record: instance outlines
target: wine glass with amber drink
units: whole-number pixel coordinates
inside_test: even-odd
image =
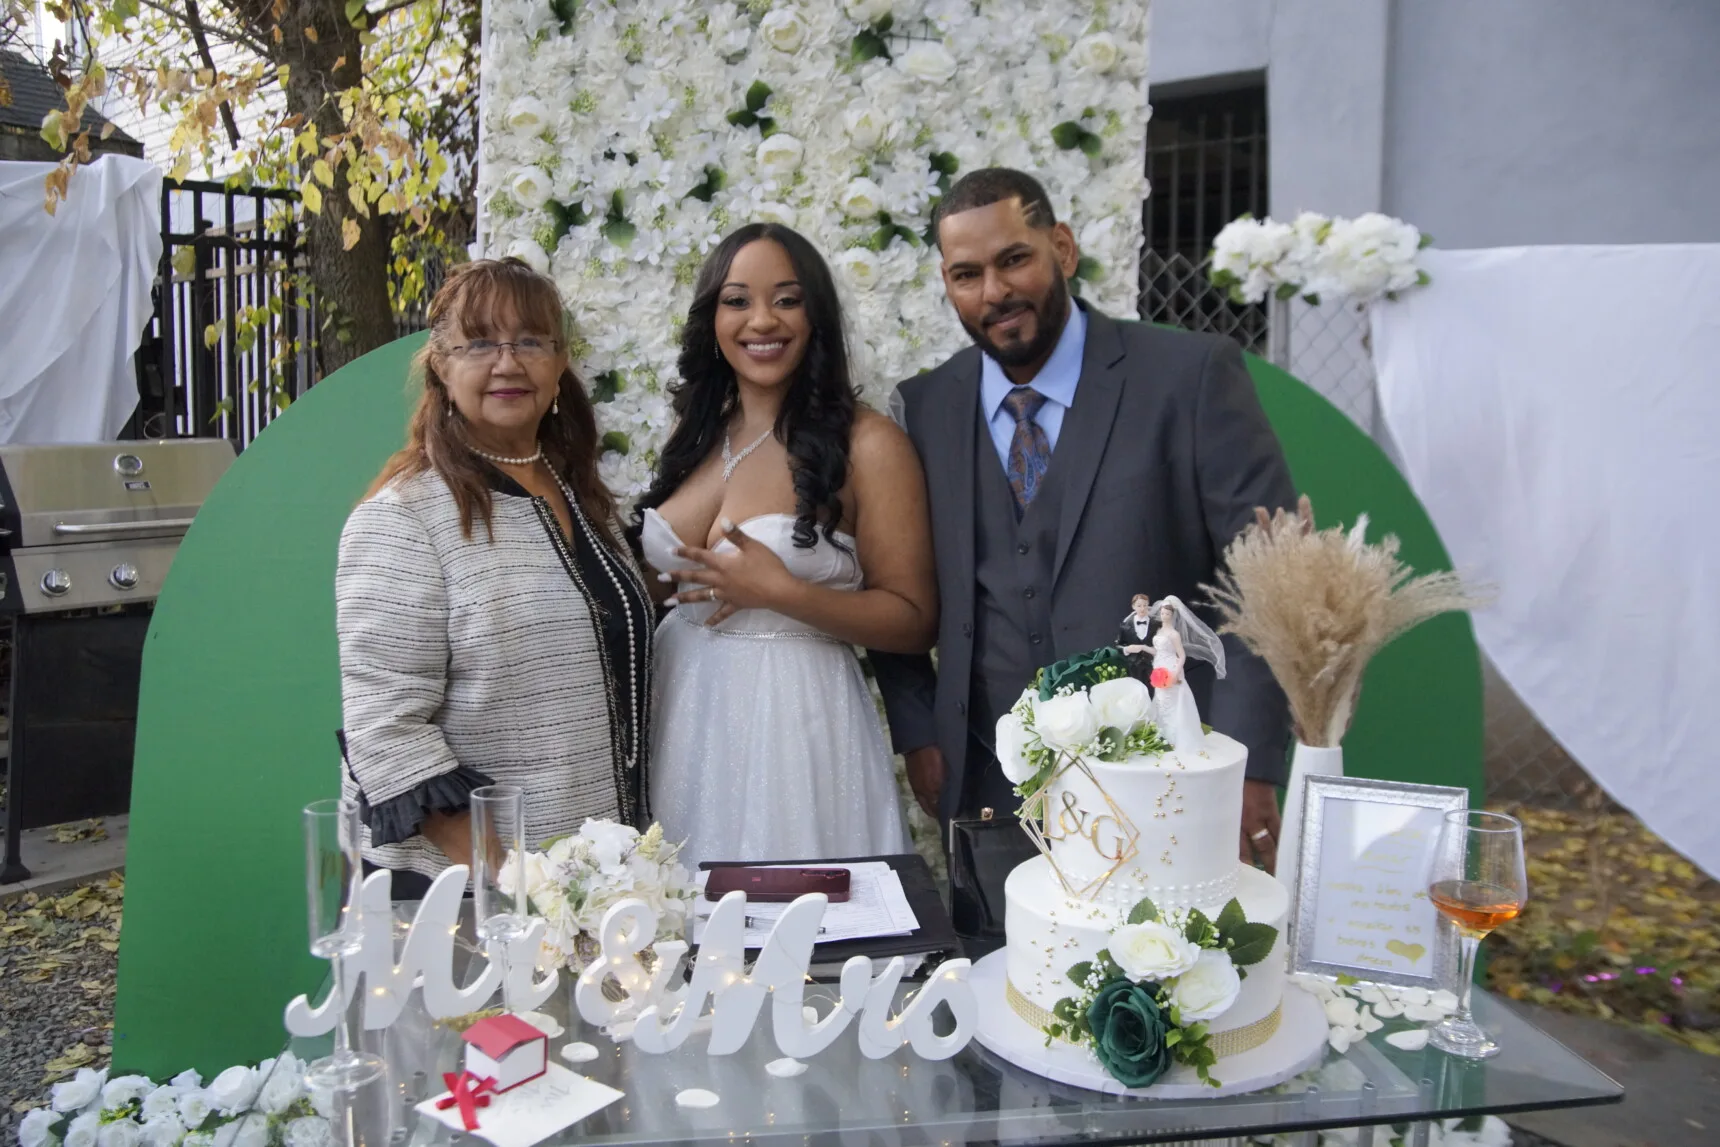
[[[1462,944],[1460,1010],[1432,1029],[1429,1042],[1447,1053],[1476,1060],[1496,1055],[1500,1048],[1474,1020],[1471,1011],[1471,993],[1476,955],[1481,940],[1496,928],[1520,915],[1528,895],[1521,821],[1508,815],[1485,811],[1457,810],[1446,813],[1429,880],[1429,897],[1436,909],[1456,926]]]

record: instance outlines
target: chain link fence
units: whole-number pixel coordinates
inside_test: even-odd
[[[1317,391],[1351,419],[1396,461],[1395,449],[1380,418],[1365,305],[1329,302],[1314,306],[1296,299],[1248,306],[1233,303],[1208,280],[1209,263],[1179,254],[1165,256],[1149,250],[1141,261],[1140,314],[1146,320],[1231,336],[1247,350],[1265,357]],[[1551,735],[1483,655],[1484,711],[1484,763],[1488,801],[1511,801],[1558,809],[1591,808],[1604,799],[1594,781]]]

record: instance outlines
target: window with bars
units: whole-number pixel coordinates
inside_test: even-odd
[[[1214,237],[1223,226],[1244,212],[1265,216],[1268,202],[1267,118],[1264,84],[1155,99],[1148,128],[1146,171],[1151,190],[1142,211],[1146,244],[1141,263],[1139,308],[1142,319],[1191,329],[1227,334],[1256,354],[1266,351],[1267,308],[1233,304],[1207,280],[1207,262]]]

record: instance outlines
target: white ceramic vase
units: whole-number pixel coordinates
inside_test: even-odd
[[[1282,883],[1293,891],[1298,887],[1302,831],[1304,815],[1306,780],[1309,776],[1344,776],[1342,746],[1321,747],[1307,745],[1297,740],[1293,750],[1277,856],[1276,874]]]

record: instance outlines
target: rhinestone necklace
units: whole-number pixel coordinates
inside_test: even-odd
[[[725,432],[721,456],[723,464],[722,479],[727,484],[735,468],[767,440],[773,432],[774,428],[768,428],[767,430],[737,454],[733,453],[729,434]]]

